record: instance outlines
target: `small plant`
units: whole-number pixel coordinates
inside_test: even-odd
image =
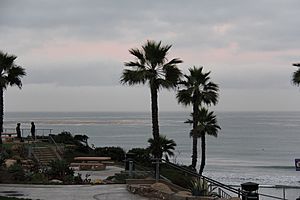
[[[74,173],[74,171],[73,170],[69,168],[69,166],[66,161],[62,160],[54,160],[49,163],[49,167],[46,171],[46,173],[49,177],[51,179],[55,179],[64,180],[65,178],[65,177],[69,176],[73,177]]]
[[[207,181],[202,178],[194,178],[191,182],[191,189],[190,189],[193,196],[208,196],[208,185]]]
[[[8,171],[12,176],[14,180],[19,181],[25,181],[26,177],[25,176],[25,172],[21,165],[22,164],[16,163],[12,165],[8,168]]]
[[[97,147],[97,149],[96,147],[94,151],[97,157],[98,156],[104,156],[111,157],[112,160],[121,162],[124,161],[125,157],[125,151],[120,147]]]

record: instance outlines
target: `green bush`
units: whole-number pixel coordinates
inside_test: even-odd
[[[22,166],[20,165],[22,164],[16,163],[12,165],[8,168],[8,171],[12,176],[14,180],[19,181],[24,181],[26,180],[25,176],[25,172]]]
[[[125,151],[120,147],[96,147],[94,151],[96,155],[96,156],[111,157],[111,159],[117,161],[121,162],[124,161],[125,157]]]
[[[41,183],[46,183],[48,182],[48,178],[44,175],[46,174],[40,173],[34,173],[30,174],[30,183],[38,183],[43,184]]]
[[[148,148],[134,148],[130,150],[126,153],[131,154],[131,158],[139,165],[146,166],[152,166],[150,152]]]
[[[74,174],[74,170],[70,169],[69,166],[66,161],[62,160],[54,160],[49,163],[49,167],[46,171],[46,173],[49,177],[49,179],[58,179],[63,181],[68,179],[70,177],[66,177],[70,175],[73,176]]]
[[[56,142],[56,143],[71,144],[77,144],[72,135],[70,132],[64,131],[57,135],[51,135]]]
[[[5,159],[9,158],[9,155],[5,149],[2,149],[0,155],[0,166],[1,166],[5,163]]]
[[[165,165],[161,165],[160,173],[165,177],[171,181],[171,182],[184,188],[189,189],[192,187],[192,181],[194,177],[186,173],[173,168]]]

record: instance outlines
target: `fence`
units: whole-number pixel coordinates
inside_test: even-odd
[[[38,136],[42,136],[47,135],[52,133],[52,129],[35,129],[35,135]],[[25,128],[21,129],[21,136],[24,137],[31,136],[31,129],[27,128],[28,129]],[[3,133],[8,133],[6,132],[12,133],[16,133],[16,129],[14,128],[3,128]]]

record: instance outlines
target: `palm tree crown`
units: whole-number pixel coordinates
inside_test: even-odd
[[[292,83],[295,85],[299,86],[300,84],[300,63],[295,63],[292,65],[298,67],[298,70],[293,73],[292,79]]]
[[[156,43],[155,41],[149,41],[140,49],[129,49],[129,53],[136,57],[136,61],[126,62],[125,66],[132,68],[130,69],[125,69],[121,77],[121,83],[130,85],[141,84],[149,83],[150,87],[154,87],[156,89],[165,88],[170,89],[176,87],[177,84],[181,75],[181,72],[176,65],[182,63],[181,59],[175,58],[170,61],[168,61],[166,57],[171,45],[162,46],[160,42]]]
[[[198,68],[194,67],[189,69],[190,75],[185,75],[183,76],[187,79],[179,83],[185,88],[180,90],[179,91],[177,95],[178,102],[181,103],[186,106],[191,104],[201,106],[202,104],[211,105],[211,104],[215,105],[218,101],[218,85],[210,81],[210,72],[204,73],[203,71],[203,67]]]
[[[13,55],[9,55],[0,51],[0,74],[1,72],[0,79],[0,88],[5,89],[8,87],[6,86],[18,86],[21,90],[22,85],[21,78],[26,75],[25,71],[22,67],[15,65],[15,63],[14,62],[17,57]]]
[[[126,62],[125,66],[130,68],[125,69],[122,74],[121,79],[121,83],[131,85],[140,84],[144,84],[148,83],[150,88],[151,96],[152,125],[152,132],[154,140],[157,140],[159,136],[158,111],[158,92],[160,88],[174,89],[177,85],[179,81],[182,74],[177,65],[178,64],[182,63],[182,60],[175,58],[169,61],[166,56],[172,45],[162,45],[161,42],[147,41],[145,45],[143,45],[141,49],[130,49],[129,52],[135,57],[135,61]]]
[[[17,57],[13,55],[9,55],[0,51],[0,136],[3,131],[3,125],[4,105],[4,90],[9,86],[18,86],[21,90],[22,86],[22,83],[21,78],[26,75],[25,70],[21,67],[16,65],[14,62]],[[0,139],[0,144],[2,144],[2,141],[1,136]]]
[[[150,138],[148,141],[150,145],[149,147],[150,151],[150,153],[154,155],[160,155],[158,156],[162,157],[164,153],[165,156],[165,158],[168,162],[169,159],[169,156],[174,156],[174,152],[176,144],[174,140],[170,139],[167,139],[166,136],[164,136],[160,135],[158,140],[155,141],[153,138]]]
[[[194,135],[198,137],[202,137],[204,134],[209,135],[216,137],[217,137],[218,133],[219,132],[217,131],[221,129],[217,122],[216,116],[212,111],[210,112],[205,108],[201,108],[199,112],[198,119],[197,118],[198,123],[197,127],[191,131],[191,135]]]

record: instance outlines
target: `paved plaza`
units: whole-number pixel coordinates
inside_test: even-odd
[[[140,196],[129,193],[126,189],[126,184],[95,185],[39,185],[17,184],[0,184],[0,196],[6,196],[6,195],[19,197],[21,198],[25,198],[45,200],[148,200]]]
[[[46,200],[146,200],[149,198],[144,198],[140,196],[129,193],[126,189],[126,184],[118,184],[96,185],[41,185],[19,184],[0,184],[0,196],[13,196],[23,198]],[[75,171],[75,173],[80,173],[84,179],[86,174],[90,174],[89,179],[93,181],[99,180],[103,180],[108,177],[120,172],[122,168],[114,166],[108,166],[105,170],[97,171]]]

